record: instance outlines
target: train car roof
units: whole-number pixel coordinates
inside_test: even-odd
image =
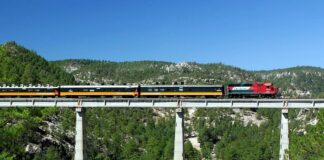
[[[98,85],[94,86],[93,84],[93,86],[85,85],[62,85],[64,86],[60,86],[60,88],[132,88],[137,87],[139,86],[131,85]]]
[[[141,87],[224,87],[224,85],[141,85]]]
[[[26,88],[31,89],[52,89],[57,88],[59,87],[51,86],[22,86],[24,87],[18,86],[0,86],[1,89],[28,89]]]

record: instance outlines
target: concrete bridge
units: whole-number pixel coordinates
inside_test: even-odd
[[[279,160],[281,160],[288,156],[285,152],[289,150],[288,109],[293,108],[324,108],[324,99],[183,99],[169,98],[165,99],[159,98],[156,99],[144,98],[84,98],[80,99],[74,98],[0,98],[0,108],[21,107],[71,107],[76,109],[76,124],[75,147],[75,153],[74,160],[80,160],[87,159],[84,150],[83,138],[84,124],[84,114],[83,110],[86,108],[105,107],[112,108],[112,107],[119,108],[123,107],[127,108],[130,107],[145,108],[143,107],[152,108],[176,108],[176,118],[174,148],[174,160],[184,160],[184,146],[183,129],[184,125],[183,120],[183,108],[277,108],[282,110],[281,118],[280,137],[280,143]]]

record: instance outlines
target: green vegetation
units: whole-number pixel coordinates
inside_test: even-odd
[[[87,60],[68,60],[53,62],[48,62],[34,52],[18,45],[14,42],[9,42],[0,46],[0,84],[90,84],[130,83],[153,84],[157,82],[164,82],[170,84],[175,81],[190,84],[223,84],[239,82],[270,81],[279,87],[284,96],[310,98],[308,97],[324,98],[324,70],[320,68],[308,67],[299,67],[269,71],[248,71],[222,64],[174,63],[150,61],[124,62],[118,62]],[[174,135],[174,111],[169,109],[117,109],[90,108],[86,110],[87,127],[86,150],[89,159],[172,159],[173,155]],[[277,159],[279,152],[279,138],[280,110],[272,109],[259,109],[255,110],[243,109],[239,111],[243,115],[256,114],[257,119],[265,121],[259,126],[253,123],[245,124],[232,109],[198,109],[191,118],[185,113],[186,124],[185,135],[196,134],[200,145],[200,150],[196,149],[187,137],[184,146],[186,159],[254,159]],[[73,109],[41,108],[6,108],[0,110],[0,159],[73,159],[75,114]],[[292,159],[323,159],[324,135],[323,110],[296,110],[289,110],[290,145],[289,156]],[[311,122],[318,120],[316,124],[309,124]],[[38,148],[33,152],[32,147]]]
[[[210,153],[215,153],[215,157],[218,159],[244,159],[248,160],[255,159],[278,159],[279,143],[279,128],[277,127],[280,122],[280,112],[277,110],[258,109],[258,113],[267,118],[267,122],[259,127],[253,124],[249,124],[246,126],[237,118],[233,118],[227,115],[232,112],[227,109],[201,109],[196,112],[196,117],[194,121],[194,126],[198,132],[198,138],[201,143],[203,157],[211,160],[212,156]]]
[[[87,130],[89,137],[87,141],[87,151],[89,159],[131,159],[135,160],[140,159],[146,160],[157,159],[172,159],[173,155],[174,127],[174,119],[172,116],[164,117],[159,117],[154,113],[152,109],[109,109],[102,108],[98,109],[87,109]],[[162,110],[166,113],[171,112],[168,110]]]
[[[113,83],[117,84],[130,83],[155,84],[155,82],[170,84],[175,81],[179,82],[185,82],[188,84],[212,84],[229,83],[241,81],[244,79],[250,82],[253,82],[253,76],[251,72],[246,71],[233,67],[221,64],[209,64],[205,65],[194,63],[186,63],[178,64],[166,62],[152,61],[121,62],[119,63],[106,61],[84,60],[66,60],[62,61],[52,62],[58,64],[65,69],[75,75],[76,79],[89,84],[99,83],[100,84],[108,84]],[[229,78],[233,75],[238,76],[233,79]],[[72,70],[73,67],[76,70]]]
[[[35,52],[27,50],[23,47],[18,45],[14,42],[9,42],[3,45],[0,45],[0,83],[9,84],[43,84],[43,85],[48,84],[54,85],[63,84],[72,84],[75,82],[73,76],[65,72],[56,65],[52,63],[48,63],[45,59],[39,56]]]
[[[124,82],[148,84],[153,84],[156,82],[166,82],[168,85],[175,81],[180,82],[184,81],[187,84],[225,84],[235,82],[252,82],[257,81],[272,82],[281,89],[280,91],[284,97],[301,98],[324,98],[324,69],[313,67],[297,67],[285,69],[269,71],[247,71],[234,67],[221,64],[205,64],[189,63],[179,64],[164,62],[145,61],[137,62],[124,62],[120,63],[91,60],[64,60],[66,61],[53,62],[59,64],[66,69],[71,67],[76,69],[70,72],[75,75],[77,80],[84,83],[92,84],[96,83],[105,84],[113,82],[122,84]],[[194,149],[188,140],[185,144],[185,156],[189,159],[200,159],[203,157],[209,159],[213,156],[222,159],[277,159],[279,152],[279,138],[280,110],[257,109],[257,114],[259,119],[267,118],[267,122],[258,127],[252,124],[245,126],[242,124],[242,120],[232,118],[227,116],[232,110],[204,110],[198,109],[192,122],[194,124],[190,128],[198,133],[198,138],[201,148],[201,152]],[[301,155],[296,159],[302,159],[309,154],[309,149],[305,148],[306,152],[300,152],[293,147],[303,149],[304,145],[300,145],[300,142],[306,141],[308,137],[312,137],[313,134],[301,136],[295,130],[304,122],[295,121],[296,117],[290,112],[290,149],[289,153],[292,158],[295,155]],[[313,155],[323,158],[320,152],[323,152],[322,146],[318,146]],[[324,142],[324,137],[316,135],[317,142]],[[307,121],[317,116],[316,114],[308,115]],[[310,127],[316,127],[323,131],[323,126],[318,125]],[[218,124],[213,127],[207,127],[212,123]],[[296,110],[296,112],[301,112],[301,110]],[[204,117],[209,117],[209,119],[204,119]],[[236,122],[232,126],[232,121]]]
[[[324,97],[324,69],[316,67],[301,66],[297,67],[270,71],[261,71],[255,73],[258,77],[265,77],[260,80],[274,82],[278,86],[285,96],[303,98],[317,98]],[[308,91],[311,94],[307,94]]]
[[[298,115],[302,111],[295,109],[291,110],[289,115],[293,121],[290,124],[290,128],[289,139],[290,137],[289,155],[291,159],[306,159],[315,160],[324,158],[324,154],[323,150],[324,146],[324,109],[318,110],[304,110],[304,115],[307,115],[304,120],[298,120]],[[315,117],[318,121],[317,125],[309,125],[310,120],[316,120],[311,117]]]
[[[2,108],[0,111],[0,159],[34,159],[55,159],[72,158],[72,153],[68,152],[64,147],[64,143],[52,143],[51,140],[56,140],[60,142],[64,142],[67,137],[63,131],[68,130],[72,130],[75,116],[73,110],[69,109],[45,108]],[[44,59],[39,56],[34,52],[28,50],[23,47],[18,45],[14,42],[9,42],[3,45],[0,45],[0,84],[50,84],[54,85],[61,84],[74,84],[75,82],[73,76],[67,73],[54,64],[50,64]],[[26,152],[26,147],[34,145],[38,150],[30,154]],[[57,130],[49,131],[48,124],[55,124],[58,123]],[[51,137],[46,140],[47,136]]]

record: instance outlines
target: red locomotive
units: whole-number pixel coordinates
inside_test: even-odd
[[[275,97],[278,93],[278,88],[273,86],[272,83],[259,83],[255,82],[253,83],[249,83],[233,84],[229,84],[227,87],[227,96],[231,98],[238,97],[267,97],[271,98]]]

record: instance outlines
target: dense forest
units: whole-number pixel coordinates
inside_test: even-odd
[[[73,148],[69,150],[68,145],[73,144],[73,135],[68,136],[64,132],[68,130],[73,131],[74,114],[73,110],[69,109],[43,108],[45,109],[35,108],[0,108],[0,159],[62,159],[63,156],[71,159],[73,154]],[[0,85],[6,84],[9,85],[14,84],[18,85],[23,84],[27,85],[32,84],[48,84],[52,85],[65,84],[75,84],[74,78],[71,74],[67,73],[55,64],[51,64],[34,52],[27,49],[13,42],[9,42],[0,46]]]
[[[298,67],[269,71],[247,71],[239,68],[218,63],[214,64],[178,63],[151,61],[123,62],[117,62],[90,60],[69,60],[49,62],[35,53],[13,42],[8,42],[0,46],[0,84],[7,84],[113,84],[136,83],[146,84],[183,82],[187,84],[225,84],[235,82],[269,81],[278,86],[284,97],[324,98],[324,69],[313,67]],[[280,110],[272,109],[198,109],[193,112],[189,108],[185,113],[185,159],[257,159],[277,159],[279,152],[279,140]],[[126,108],[114,109],[88,108],[86,112],[86,151],[89,159],[172,159],[173,155],[174,127],[174,111],[170,109],[136,109]],[[75,115],[73,109],[53,108],[8,108],[0,110],[0,159],[72,159],[74,151],[74,137]],[[289,114],[290,149],[289,153],[290,159],[324,159],[324,125],[324,115],[323,110],[312,109],[308,110],[290,109]],[[199,145],[195,144],[191,139],[196,139]],[[247,121],[246,118],[253,118]]]
[[[40,84],[44,85],[48,84],[52,85],[67,84],[71,84],[75,83],[74,77],[70,74],[67,73],[56,65],[48,62],[43,58],[36,54],[36,53],[16,44],[15,42],[9,42],[0,46],[0,84],[8,84],[6,85],[17,84],[15,85],[24,84],[26,85],[31,84]]]

